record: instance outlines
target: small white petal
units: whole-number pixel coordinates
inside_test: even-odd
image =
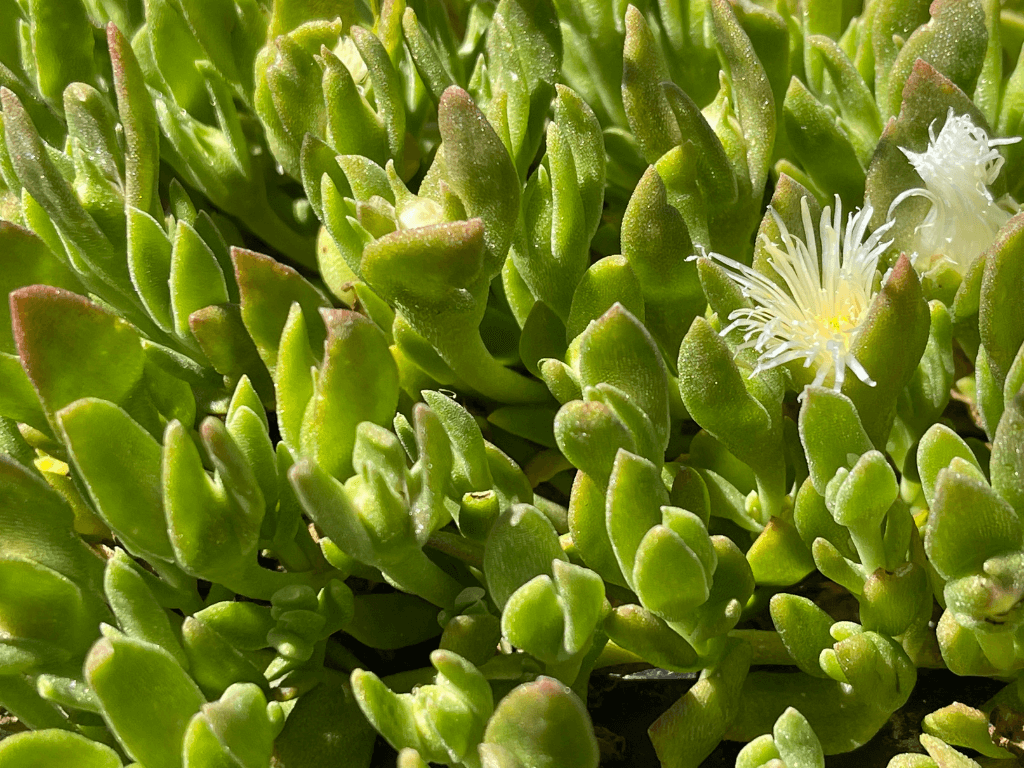
[[[930,209],[916,229],[913,259],[915,267],[922,271],[938,263],[948,264],[963,275],[977,256],[990,245],[998,231],[1020,206],[1008,196],[996,201],[988,188],[997,178],[1005,159],[996,147],[1020,141],[1020,137],[992,139],[966,115],[956,116],[950,107],[945,124],[936,137],[933,123],[929,128],[929,145],[922,154],[900,148],[926,185],[906,190],[894,199],[889,210],[889,216],[905,200],[911,197],[922,197],[931,203]]]
[[[754,373],[802,360],[804,368],[814,368],[814,385],[820,385],[831,376],[836,391],[842,386],[847,369],[869,386],[876,384],[851,351],[861,331],[870,303],[874,300],[878,259],[892,241],[881,242],[893,222],[887,222],[865,238],[874,209],[866,200],[864,208],[850,215],[843,231],[841,201],[837,195],[834,212],[827,206],[821,214],[817,237],[806,197],[800,201],[806,241],[793,236],[776,212],[770,209],[779,228],[781,244],[765,238],[762,243],[780,283],[732,259],[716,253],[705,254],[722,266],[754,306],[732,311],[722,335],[739,330],[745,342],[739,348],[753,348],[759,356]]]

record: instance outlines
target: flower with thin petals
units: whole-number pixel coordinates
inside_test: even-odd
[[[912,245],[914,266],[921,272],[942,264],[949,266],[962,276],[976,257],[990,245],[998,231],[1020,206],[1008,196],[996,201],[988,187],[998,178],[1004,159],[996,147],[1020,141],[1020,137],[992,139],[966,115],[956,116],[950,107],[945,124],[936,137],[933,123],[929,128],[929,145],[922,154],[900,148],[926,185],[906,190],[894,199],[889,210],[890,217],[900,203],[911,197],[923,197],[931,203],[930,209],[915,231]]]
[[[863,328],[866,316],[878,289],[877,261],[892,241],[881,242],[893,222],[887,222],[865,238],[873,211],[869,203],[849,217],[844,231],[840,199],[836,195],[835,214],[826,206],[820,219],[820,259],[807,197],[800,200],[806,242],[792,235],[780,217],[770,208],[780,231],[781,244],[763,236],[763,244],[780,282],[728,257],[713,253],[709,257],[723,265],[753,306],[732,311],[724,335],[738,328],[744,337],[740,348],[752,348],[760,355],[752,374],[797,361],[814,370],[813,385],[822,385],[829,379],[838,392],[848,371],[872,387],[875,383],[852,351]]]

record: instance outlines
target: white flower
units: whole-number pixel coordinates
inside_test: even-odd
[[[975,258],[991,244],[997,232],[1020,206],[1008,196],[996,202],[988,188],[997,178],[1004,160],[996,147],[1020,141],[1020,137],[993,140],[966,115],[956,116],[950,107],[945,123],[937,137],[934,132],[934,121],[929,128],[929,144],[923,154],[900,148],[927,186],[904,191],[893,200],[888,215],[904,200],[910,197],[923,197],[932,203],[931,208],[915,231],[912,258],[915,266],[920,272],[943,263],[949,265],[962,276]]]
[[[770,257],[769,261],[782,283],[725,256],[713,253],[709,256],[721,264],[755,306],[731,311],[723,336],[736,328],[742,330],[744,342],[740,348],[753,348],[760,355],[753,373],[801,360],[805,368],[814,368],[813,385],[821,385],[831,376],[833,389],[840,390],[848,369],[863,382],[874,387],[873,380],[852,352],[877,289],[877,265],[880,256],[891,243],[880,240],[892,225],[889,221],[864,239],[874,209],[866,201],[864,208],[849,216],[844,234],[840,199],[836,195],[835,214],[826,206],[820,220],[821,259],[806,197],[800,201],[807,243],[791,235],[781,218],[770,208],[781,234],[781,246],[765,237],[763,243]]]

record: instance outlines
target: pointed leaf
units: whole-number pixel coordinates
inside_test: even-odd
[[[804,402],[799,415],[800,436],[807,457],[811,480],[819,494],[824,495],[826,486],[839,468],[852,466],[851,457],[858,457],[872,448],[871,442],[864,430],[856,409],[849,399],[840,393],[820,387],[809,387],[804,390]]]
[[[124,411],[110,402],[93,398],[83,398],[59,411],[56,417],[74,465],[101,517],[118,535],[133,554],[173,562],[174,555],[166,528],[161,497],[160,476],[161,446]]]
[[[263,768],[270,760],[273,744],[273,727],[268,716],[266,699],[258,686],[248,683],[236,683],[227,689],[218,701],[203,706],[200,712],[193,717],[184,736],[183,755],[183,768],[203,768],[223,765],[232,768]]]
[[[341,479],[348,477],[352,472],[352,453],[357,425],[366,420],[380,425],[390,423],[398,403],[398,371],[383,333],[373,322],[361,315],[347,310],[322,311],[328,334],[324,347],[324,362],[318,374],[313,394],[303,417],[300,441],[302,453],[315,459],[325,471]]]
[[[204,702],[201,692],[169,653],[154,645],[115,634],[97,641],[85,662],[85,676],[100,702],[106,722],[131,757],[151,768],[180,768],[182,743],[189,721]]]
[[[80,280],[48,248],[41,238],[30,230],[22,228],[11,222],[0,220],[0,293],[6,296],[16,289],[31,285],[42,284],[74,291],[82,291]],[[0,351],[14,353],[15,349],[11,334],[10,316],[9,312],[0,312]]]
[[[469,217],[479,217],[484,223],[484,241],[486,248],[484,270],[490,277],[497,274],[508,250],[519,207],[520,185],[510,157],[490,125],[465,91],[454,86],[444,92],[438,110],[438,126],[442,137],[447,181],[461,200]]]
[[[239,248],[232,248],[231,254],[235,267],[235,277],[240,290],[242,319],[268,369],[273,373],[275,369],[279,342],[293,302],[299,303],[305,316],[313,349],[318,349],[327,335],[317,315],[318,308],[331,306],[326,297],[292,268],[277,262],[265,255]]]
[[[535,577],[551,574],[553,560],[568,560],[558,541],[558,536],[549,520],[535,508],[526,504],[517,504],[500,516],[491,527],[484,553],[484,570],[489,592],[499,607],[503,607],[518,588]]]
[[[669,498],[657,467],[647,460],[621,449],[616,456],[608,486],[606,517],[607,531],[617,560],[622,571],[628,578],[635,573],[637,550],[650,530],[662,522],[661,506],[668,504]]]
[[[580,381],[583,387],[596,386],[603,383],[610,384],[625,393],[641,411],[649,416],[662,450],[667,443],[669,428],[669,384],[667,371],[659,350],[645,328],[625,307],[617,303],[587,328],[580,345],[579,370]]]
[[[17,346],[25,369],[48,411],[54,412],[83,397],[96,397],[120,403],[135,386],[142,374],[144,356],[137,330],[113,313],[75,294],[47,286],[32,286],[14,291],[11,296],[12,319]],[[73,370],[66,367],[69,360],[77,361]]]
[[[184,222],[179,221],[175,232],[169,270],[170,301],[175,329],[180,336],[187,338],[190,332],[189,317],[192,313],[205,307],[228,302],[227,287],[223,273],[213,253],[194,229]]]
[[[1024,534],[1020,520],[1009,505],[995,494],[983,481],[948,469],[939,472],[934,501],[925,531],[924,541],[929,561],[944,579],[956,579],[981,570],[985,562],[991,557],[1021,549],[1024,544]]]
[[[159,126],[152,100],[148,92],[140,66],[130,45],[119,29],[112,22],[107,25],[107,40],[111,58],[118,109],[125,134],[125,201],[127,205],[147,213],[151,212],[158,200],[157,187],[159,176]]]

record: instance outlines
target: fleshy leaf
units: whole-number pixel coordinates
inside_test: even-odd
[[[939,574],[948,579],[955,579],[980,570],[988,558],[1021,549],[1024,539],[1021,523],[1011,506],[1000,498],[982,481],[946,468],[939,473],[932,507],[925,532],[925,546],[929,560]]]
[[[119,536],[133,554],[173,562],[174,556],[166,528],[161,497],[160,478],[161,448],[157,441],[124,411],[110,402],[93,398],[87,398],[77,401],[58,412],[56,416],[73,461],[101,517]]]
[[[78,768],[121,768],[122,763],[115,751],[108,746],[96,742],[76,733],[58,729],[45,729],[12,734],[0,742],[0,763],[9,768],[34,768],[38,766],[74,765]]]
[[[182,744],[189,721],[204,703],[203,696],[195,684],[169,653],[159,647],[116,634],[98,641],[85,661],[85,676],[100,702],[105,720],[130,756],[154,768],[180,768]]]
[[[138,333],[131,325],[112,313],[73,293],[48,286],[32,286],[17,290],[11,296],[12,317],[16,341],[25,369],[48,411],[52,413],[83,397],[98,397],[115,403],[121,402],[137,383],[143,372],[144,356]],[[73,376],[67,366],[68,360],[76,360]]]
[[[524,764],[542,768],[595,768],[598,764],[598,747],[586,708],[571,690],[556,680],[542,676],[535,681],[521,685],[504,697],[495,709],[484,734],[484,742],[502,747],[507,750]]]
[[[340,478],[346,478],[352,472],[351,455],[358,424],[367,420],[376,424],[387,424],[393,419],[398,400],[398,371],[382,331],[365,316],[345,310],[329,310],[322,313],[328,333],[324,348],[324,362],[315,379],[313,393],[303,416],[299,442],[302,453],[315,459],[324,470]]]

